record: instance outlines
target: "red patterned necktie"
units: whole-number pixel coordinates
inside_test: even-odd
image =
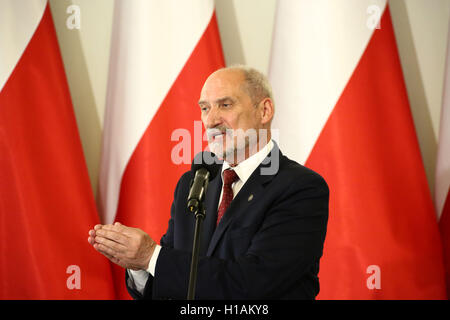
[[[223,191],[222,198],[218,211],[216,226],[218,225],[223,216],[233,199],[233,191],[231,187],[232,184],[239,179],[237,175],[234,170],[230,169],[228,169],[223,171],[223,181],[224,179],[223,187]]]

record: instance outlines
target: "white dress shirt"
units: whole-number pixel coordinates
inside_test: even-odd
[[[233,198],[234,198],[254,171],[262,162],[267,156],[273,148],[273,142],[271,139],[267,144],[256,153],[233,168],[239,179],[232,184]],[[149,262],[148,268],[145,270],[136,270],[127,269],[129,275],[128,284],[130,287],[134,287],[138,292],[143,293],[149,274],[154,276],[156,267],[157,259],[162,246],[156,245],[154,252]],[[231,167],[230,164],[224,161],[221,173],[223,182],[223,171]],[[218,204],[219,207],[223,194],[223,187],[222,189]]]

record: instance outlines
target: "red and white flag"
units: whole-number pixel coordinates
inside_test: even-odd
[[[280,149],[289,156],[323,175],[330,188],[330,208],[328,228],[319,275],[321,288],[318,299],[440,299],[446,297],[441,243],[432,202],[423,166],[410,110],[387,2],[380,0],[315,1],[301,0],[284,0],[278,2],[270,75],[277,107],[273,127],[279,130]]]
[[[169,1],[140,0],[136,1],[116,1],[113,28],[108,89],[106,105],[99,190],[104,223],[120,222],[126,225],[143,229],[157,242],[167,229],[174,189],[181,174],[190,169],[190,162],[196,153],[202,150],[207,142],[194,144],[194,133],[197,141],[202,141],[202,126],[200,120],[200,110],[197,104],[202,86],[209,74],[225,65],[215,15],[213,0]],[[126,292],[123,268],[115,267],[116,284],[121,298],[130,298]],[[181,153],[174,147],[181,144],[186,146]]]
[[[443,244],[444,258],[446,273],[447,291],[450,299],[450,28],[449,30],[449,39],[447,52],[446,69],[443,97],[443,102],[440,121],[439,143],[436,168],[435,191],[435,201],[440,230]]]
[[[2,0],[0,4],[0,219],[0,299],[110,299],[115,297],[110,264],[90,246],[87,240],[87,232],[99,221],[82,149],[49,5],[46,0],[25,1],[21,0]]]

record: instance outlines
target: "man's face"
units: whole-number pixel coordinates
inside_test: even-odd
[[[207,132],[209,146],[210,150],[220,157],[228,160],[230,157],[234,157],[237,152],[246,152],[253,137],[250,140],[249,135],[256,134],[261,127],[261,113],[246,91],[243,87],[244,81],[244,76],[240,70],[222,70],[213,74],[208,78],[203,87],[199,103],[201,110],[201,118]]]

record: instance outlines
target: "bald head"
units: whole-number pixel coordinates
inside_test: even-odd
[[[270,98],[273,103],[273,98],[272,89],[270,84],[267,78],[264,74],[257,70],[253,68],[242,65],[232,65],[232,66],[224,68],[219,69],[213,73],[210,77],[219,74],[223,75],[225,73],[234,75],[234,80],[241,82],[241,89],[245,91],[246,95],[247,93],[251,99],[253,104],[257,104],[258,103],[265,98]]]

